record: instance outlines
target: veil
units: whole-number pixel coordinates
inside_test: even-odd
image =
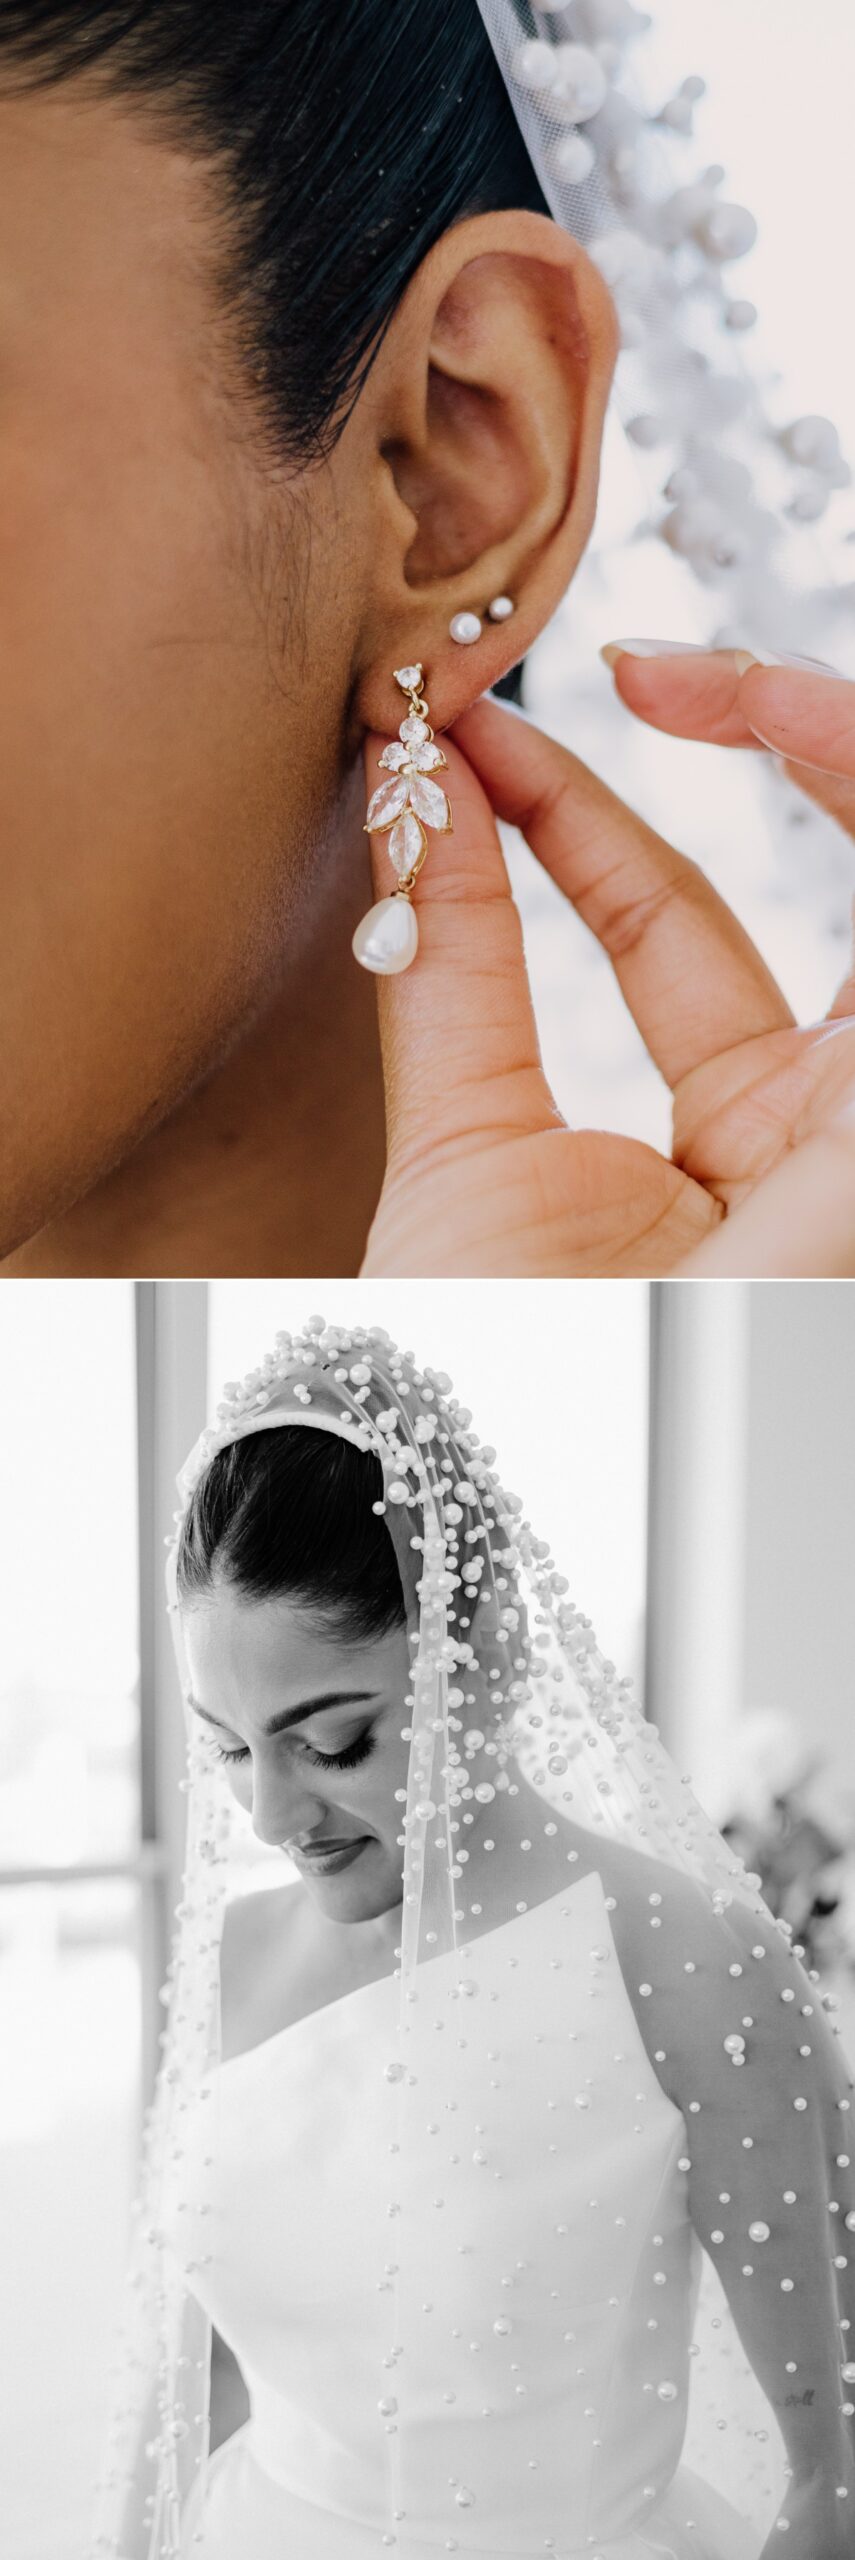
[[[632,539],[654,534],[685,564],[721,618],[706,644],[780,649],[844,648],[853,592],[843,534],[834,525],[835,493],[849,488],[853,477],[833,421],[820,415],[783,415],[779,379],[767,356],[750,350],[759,311],[734,280],[733,267],[753,247],[759,228],[749,208],[726,199],[722,164],[699,166],[692,147],[694,118],[707,83],[690,74],[670,98],[636,67],[655,18],[629,0],[476,0],[545,199],[556,221],[582,243],[603,274],[617,307],[621,338],[612,403],[621,418],[646,502]]]
[[[377,2061],[389,2134],[388,2253],[380,2264],[364,2391],[380,2455],[378,2543],[408,2557],[425,2550],[485,2551],[480,2517],[498,2466],[525,2475],[528,2547],[562,2557],[571,2536],[538,2484],[538,2406],[526,2398],[526,2364],[553,2309],[557,2265],[536,2266],[526,2245],[526,2197],[501,2183],[514,2111],[525,2102],[547,2158],[595,2106],[605,2152],[628,2054],[593,2049],[594,2067],[580,2081],[571,2037],[563,2059],[545,2027],[574,1958],[574,1878],[597,1879],[591,1989],[618,1967],[643,2028],[628,2053],[642,2116],[645,2089],[665,2088],[683,2046],[681,2173],[694,2235],[670,2226],[656,2231],[640,2278],[647,2313],[640,2369],[629,2378],[655,2482],[683,2463],[692,2485],[688,2530],[724,2495],[751,2560],[790,2527],[787,2550],[839,2560],[854,2513],[855,2180],[849,2155],[851,2077],[813,1976],[677,1770],[511,1495],[448,1378],[421,1368],[380,1329],[312,1321],[229,1390],[180,1476],[167,1583],[188,1728],[187,1861],[170,1965],[163,2053],[149,2122],[92,2560],[183,2560],[204,2539],[211,2319],[205,2308],[218,2142],[219,1952],[234,1837],[231,1792],[212,1745],[188,1707],[176,1574],[180,1522],[214,1453],[244,1435],[297,1424],[345,1437],[379,1460],[411,1649],[406,1804],[401,1808],[402,1902],[389,2049]],[[426,2407],[462,2401],[469,2412],[465,2477],[427,2475],[422,2451]],[[452,2113],[455,2146],[429,2232],[418,2201],[426,2119]],[[455,2324],[460,2252],[484,2245],[481,2339],[475,2392],[468,2340]],[[799,2537],[802,2457],[792,2427],[821,2450],[823,2539]],[[662,2373],[662,2286],[685,2294],[685,2335]],[[513,1391],[525,1393],[525,1345],[520,1341],[508,1371]],[[503,2236],[497,2258],[486,2196],[502,2200]],[[606,2543],[609,2559],[671,2544]],[[424,2288],[435,2313],[427,2368]],[[555,2224],[555,2252],[567,2247],[566,2224]]]

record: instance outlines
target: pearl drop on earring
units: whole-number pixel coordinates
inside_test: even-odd
[[[507,620],[513,613],[515,608],[512,599],[505,595],[501,595],[493,600],[488,607],[488,613],[491,620],[498,623]]]
[[[472,611],[461,611],[454,616],[449,624],[450,636],[457,642],[464,645],[471,644],[478,640],[482,633],[482,623],[480,617]]]

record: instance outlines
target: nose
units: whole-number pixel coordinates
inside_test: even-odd
[[[255,1834],[265,1844],[280,1847],[286,1839],[296,1840],[317,1830],[324,1820],[326,1808],[314,1789],[299,1780],[293,1772],[287,1781],[281,1765],[277,1768],[265,1766],[260,1757],[253,1765],[252,1798],[252,1823]]]

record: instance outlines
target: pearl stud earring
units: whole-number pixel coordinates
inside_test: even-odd
[[[482,637],[483,625],[480,615],[470,610],[462,610],[453,617],[449,626],[450,636],[461,645],[470,645]],[[511,616],[514,610],[513,600],[504,594],[494,598],[487,608],[488,616],[495,623],[503,622]]]
[[[480,638],[483,626],[480,617],[472,611],[461,611],[452,618],[449,626],[450,636],[457,642],[463,645],[470,645]]]
[[[446,793],[430,776],[448,764],[429,723],[422,665],[418,663],[395,670],[395,682],[409,698],[409,712],[400,725],[398,741],[386,745],[378,761],[389,777],[375,790],[369,804],[364,832],[389,833],[388,852],[399,881],[396,890],[373,906],[357,926],[352,945],[358,963],[375,974],[397,974],[408,968],[416,957],[419,939],[418,920],[410,902],[413,886],[428,852],[426,827],[441,833],[452,832],[453,820]]]

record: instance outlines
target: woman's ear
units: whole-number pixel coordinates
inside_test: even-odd
[[[426,670],[433,726],[444,728],[526,652],[567,588],[589,537],[595,515],[603,425],[619,342],[617,315],[605,282],[583,248],[546,216],[522,211],[479,215],[453,226],[426,257],[399,305],[356,409],[352,460],[365,549],[367,586],[355,700],[364,726],[382,732],[401,718],[393,668],[418,659]],[[452,617],[467,608],[482,618],[482,637],[463,647],[449,634]],[[513,599],[512,618],[493,624],[486,609],[499,594]]]

